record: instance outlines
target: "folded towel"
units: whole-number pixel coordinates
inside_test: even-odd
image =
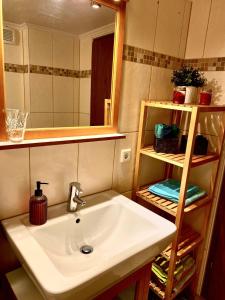
[[[196,268],[194,267],[196,266],[192,267],[186,275],[187,276],[183,277],[179,282],[178,281],[174,288],[174,290],[173,288],[174,292],[178,293],[184,286],[187,281],[194,275]]]
[[[191,269],[194,268],[195,262],[193,258],[189,255],[188,255],[183,258],[177,261],[174,273],[175,281],[178,282],[181,280],[185,279],[185,277],[189,274]],[[158,255],[152,265],[152,270],[155,275],[158,279],[160,283],[166,285],[168,277],[168,273],[169,261],[161,255]]]
[[[173,202],[178,203],[179,199],[180,189],[180,181],[173,179],[167,179],[167,180],[157,183],[149,187],[148,190],[152,193],[161,197],[164,198],[171,200]],[[185,206],[189,205],[193,202],[206,195],[206,191],[203,190],[199,187],[195,185],[188,184],[187,189],[186,195]]]

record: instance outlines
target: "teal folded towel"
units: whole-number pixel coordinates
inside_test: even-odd
[[[148,190],[152,193],[166,199],[170,200],[173,202],[178,203],[180,190],[180,181],[173,179],[167,179],[167,180],[157,183],[149,187]],[[185,204],[185,207],[189,205],[193,202],[206,195],[206,191],[203,190],[199,187],[195,185],[188,184],[187,189]]]

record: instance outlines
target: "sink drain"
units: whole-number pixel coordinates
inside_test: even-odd
[[[80,252],[84,254],[89,254],[93,252],[93,247],[89,245],[85,245],[80,248]]]

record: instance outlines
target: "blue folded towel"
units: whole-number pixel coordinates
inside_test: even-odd
[[[180,181],[173,179],[167,179],[167,180],[157,183],[149,187],[148,190],[152,193],[166,199],[170,200],[173,202],[178,203],[179,199],[180,187]],[[187,206],[193,202],[206,195],[206,191],[203,190],[199,187],[195,185],[188,184],[187,189],[185,204],[185,206]]]

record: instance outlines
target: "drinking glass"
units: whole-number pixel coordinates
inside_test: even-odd
[[[20,111],[19,109],[6,109],[6,127],[8,135],[9,140],[13,142],[19,142],[23,141],[24,137],[25,130],[26,126],[27,116],[28,118],[28,113]]]

